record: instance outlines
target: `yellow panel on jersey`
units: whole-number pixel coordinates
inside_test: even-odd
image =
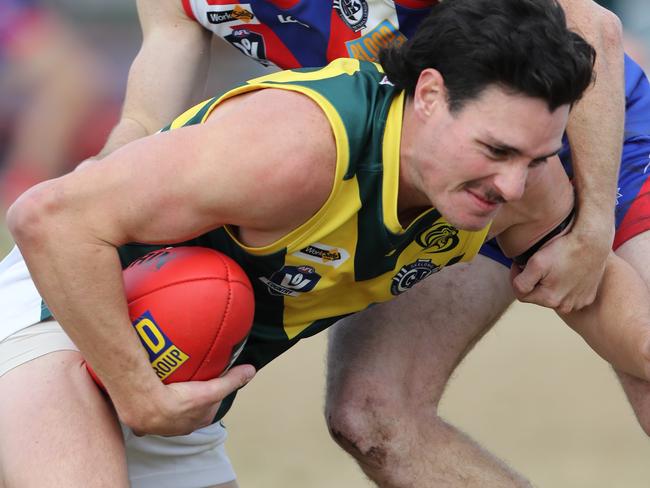
[[[189,109],[179,116],[167,127],[164,130],[174,129],[189,125],[193,125],[198,118],[198,123],[203,123],[216,105],[217,100],[213,98],[205,101]]]
[[[350,58],[341,58],[322,68],[316,69],[303,68],[302,70],[287,70],[274,73],[249,80],[247,83],[253,85],[262,84],[268,81],[278,82],[282,83],[287,82],[295,83],[296,82],[317,81],[342,75],[342,74],[353,75],[361,69],[359,60]]]

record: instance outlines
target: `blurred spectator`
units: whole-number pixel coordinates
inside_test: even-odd
[[[106,79],[102,60],[88,45],[83,36],[55,12],[35,0],[1,0],[0,6],[0,137],[2,141],[0,155],[0,207],[6,208],[26,189],[42,180],[60,175],[73,167],[75,163],[95,153],[102,145],[111,127],[117,119],[117,109],[110,107]]]
[[[631,40],[636,45],[630,45],[630,50],[633,51],[632,55],[646,70],[650,69],[650,2],[647,0],[626,0],[617,2],[619,4],[618,11],[626,31],[631,36]]]

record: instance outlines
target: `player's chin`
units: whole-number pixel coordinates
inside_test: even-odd
[[[497,203],[490,203],[479,199],[469,192],[463,191],[456,195],[456,197],[445,205],[441,205],[438,207],[445,219],[452,225],[458,229],[468,231],[478,231],[484,229],[494,218],[502,205]]]
[[[448,222],[458,229],[468,231],[479,231],[483,229],[492,222],[496,214],[496,211],[492,212],[479,214],[467,212],[467,213],[455,215],[456,216],[447,217]]]

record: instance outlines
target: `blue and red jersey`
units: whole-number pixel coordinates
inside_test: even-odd
[[[397,0],[389,2],[381,0],[252,0],[243,3],[234,3],[230,0],[181,0],[187,15],[249,56],[266,65],[275,65],[283,69],[323,66],[336,58],[349,57],[375,62],[380,49],[386,45],[402,43],[413,34],[420,21],[438,1],[434,0]]]

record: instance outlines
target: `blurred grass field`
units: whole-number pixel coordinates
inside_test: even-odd
[[[550,311],[529,305],[516,304],[481,342],[460,366],[443,399],[441,410],[444,417],[468,433],[532,480],[538,488],[647,488],[650,484],[650,442],[640,429],[611,369]],[[372,486],[350,458],[330,440],[322,415],[324,385],[325,333],[300,344],[262,370],[252,383],[241,392],[233,409],[225,419],[230,435],[227,446],[242,488],[363,488]],[[0,256],[9,250],[10,240],[4,227],[0,225]]]
[[[529,305],[516,304],[459,367],[442,402],[442,415],[530,478],[535,486],[549,488],[647,488],[650,484],[650,442],[639,427],[612,370],[550,311]],[[321,414],[323,401],[325,335],[320,335],[299,345],[261,371],[256,379],[241,392],[233,410],[225,419],[230,432],[228,449],[243,487],[285,488],[300,487],[320,488],[333,487],[359,488],[371,486],[350,458],[330,440]]]

